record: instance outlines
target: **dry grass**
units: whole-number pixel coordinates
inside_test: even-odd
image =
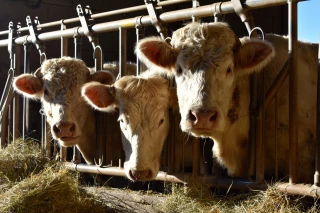
[[[290,196],[276,188],[275,186],[271,186],[265,191],[254,191],[247,193],[234,194],[226,196],[213,194],[207,183],[192,179],[188,181],[188,188],[185,190],[182,186],[172,185],[172,193],[166,197],[163,206],[159,207],[164,213],[191,213],[195,212],[204,213],[280,213],[302,213],[300,212],[316,213],[320,212],[320,206],[318,200],[310,198],[307,204],[303,197],[298,197]]]
[[[0,212],[7,213],[31,213],[35,212],[39,213],[43,212],[48,213],[58,212],[65,213],[74,212],[78,213],[91,212],[143,212],[139,205],[149,205],[149,207],[143,209],[150,209],[150,203],[143,201],[147,198],[137,198],[137,194],[131,194],[132,200],[128,201],[124,199],[130,199],[129,190],[119,190],[115,193],[112,193],[110,188],[102,187],[87,191],[88,187],[79,185],[78,174],[65,169],[59,162],[51,161],[41,154],[41,149],[38,144],[33,141],[25,141],[19,140],[4,149],[0,150]],[[297,213],[304,212],[313,213],[320,212],[320,207],[315,200],[311,200],[311,204],[307,206],[304,200],[300,197],[289,196],[271,185],[267,191],[253,191],[249,193],[242,193],[225,196],[214,194],[209,188],[205,180],[202,181],[189,179],[187,189],[180,185],[172,184],[167,186],[170,193],[161,196],[161,203],[158,194],[148,193],[153,201],[153,203],[159,203],[155,207],[151,204],[152,212],[175,213],[193,213],[198,212],[213,213],[262,212],[268,213],[279,212]],[[147,210],[145,212],[151,212]]]

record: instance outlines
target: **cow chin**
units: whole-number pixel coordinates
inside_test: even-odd
[[[147,170],[148,170],[147,175],[142,177],[136,176],[136,177],[134,176],[135,174],[132,173],[132,170],[138,171],[138,172],[142,170],[140,170],[135,167],[131,167],[129,162],[125,162],[124,165],[125,175],[126,173],[127,178],[131,180],[132,181],[149,181],[155,179],[159,170],[159,164],[153,166],[155,167],[151,168],[152,167],[144,169]]]
[[[57,139],[60,145],[64,147],[68,147],[77,145],[79,142],[80,138],[78,137],[70,137],[66,138],[61,138]]]

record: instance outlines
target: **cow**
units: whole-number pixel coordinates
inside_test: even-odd
[[[82,60],[69,57],[63,57],[61,58],[55,58],[44,61],[40,68],[37,69],[34,74],[23,74],[14,78],[13,86],[15,91],[28,98],[41,101],[47,122],[49,123],[53,139],[58,140],[59,144],[64,147],[77,146],[87,164],[93,164],[96,153],[96,138],[94,110],[88,106],[81,96],[81,87],[88,82],[95,81],[107,84],[112,84],[115,80],[114,75],[107,71],[90,72],[86,65]]]
[[[122,134],[122,142],[125,153],[125,157],[124,170],[127,177],[132,181],[151,180],[157,176],[160,166],[160,159],[163,146],[169,132],[169,108],[177,105],[177,100],[175,88],[169,88],[169,80],[155,73],[147,71],[139,76],[124,76],[118,80],[112,85],[107,85],[96,82],[87,83],[82,89],[82,95],[89,104],[97,110],[107,112],[112,112],[119,109],[119,115],[118,119]]]
[[[227,23],[220,22],[218,23],[191,23],[175,31],[172,36],[171,45],[156,37],[151,37],[140,40],[136,46],[137,56],[148,66],[162,69],[164,73],[175,76],[181,119],[180,125],[182,130],[197,137],[208,137],[214,140],[213,154],[221,165],[226,168],[228,175],[232,177],[246,177],[248,173],[248,144],[250,121],[250,74],[263,71],[265,75],[265,92],[269,89],[277,75],[288,58],[288,37],[268,34],[264,41],[245,37],[239,39]],[[297,51],[299,62],[298,68],[299,72],[299,88],[298,97],[299,101],[298,152],[300,181],[312,182],[314,163],[315,132],[317,69],[317,57],[318,45],[299,41]],[[278,151],[279,173],[283,177],[288,174],[289,145],[288,138],[288,108],[289,104],[288,97],[288,78],[278,93],[278,118],[275,122],[274,113],[274,107],[266,110],[265,165],[266,177],[274,177],[275,152],[273,148],[275,140],[273,136],[277,134],[278,144]]]

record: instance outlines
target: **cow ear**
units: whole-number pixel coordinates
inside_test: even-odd
[[[170,94],[169,101],[169,107],[173,109],[175,111],[177,111],[179,107],[178,108],[178,104],[177,89],[175,88],[170,88],[169,90]]]
[[[99,82],[103,84],[109,84],[109,85],[114,83],[115,79],[115,77],[110,71],[102,70],[103,71],[98,71],[91,74],[89,80],[89,82],[94,81]]]
[[[250,40],[244,41],[244,43],[236,50],[235,55],[235,69],[238,75],[239,74],[249,74],[256,71],[261,71],[271,60],[274,56],[275,52],[274,48],[272,44],[266,41],[256,40],[257,39],[252,39]]]
[[[108,112],[114,110],[110,107],[115,103],[115,90],[114,86],[106,85],[102,84],[98,82],[92,82],[85,84],[82,88],[81,93],[84,98],[88,104],[92,106],[93,108],[98,110],[100,111],[104,111]]]
[[[172,47],[163,40],[161,38],[155,37],[151,37],[140,40],[137,44],[135,49],[135,53],[136,53],[138,58],[151,70],[153,66],[155,66],[169,70],[171,69],[169,68],[175,67],[175,63],[177,59],[177,54]]]
[[[29,98],[35,99],[39,99],[40,98],[43,91],[43,86],[41,82],[38,78],[31,74],[23,74],[19,76],[14,78],[13,86],[14,90],[26,97]]]

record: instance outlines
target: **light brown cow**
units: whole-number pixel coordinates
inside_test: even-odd
[[[101,111],[110,112],[119,109],[119,120],[122,133],[122,142],[125,153],[125,158],[124,169],[127,177],[132,180],[150,180],[155,178],[160,168],[160,159],[163,146],[168,134],[169,128],[169,108],[177,104],[176,92],[175,89],[170,90],[168,80],[156,74],[152,74],[146,72],[142,75],[137,77],[133,76],[125,76],[116,81],[113,85],[105,85],[95,82],[89,83],[84,86],[82,90],[82,94],[88,103],[96,109]]]
[[[110,72],[102,71],[91,73],[85,64],[82,60],[75,59],[67,57],[46,60],[34,74],[22,74],[14,79],[14,89],[25,97],[33,99],[41,100],[47,120],[51,127],[51,133],[54,139],[58,140],[61,145],[67,147],[76,145],[82,154],[85,160],[89,164],[93,164],[96,151],[96,143],[95,120],[94,111],[85,102],[81,96],[81,87],[86,83],[92,81],[96,81],[109,84],[114,82],[114,77]]]
[[[248,135],[250,123],[249,119],[250,87],[249,74],[264,70],[266,77],[266,92],[288,58],[288,41],[286,37],[271,34],[266,36],[266,41],[244,38],[240,40],[226,23],[215,23],[205,24],[191,23],[173,33],[171,46],[159,38],[145,38],[137,44],[136,51],[140,59],[150,66],[160,67],[165,72],[175,75],[180,112],[182,118],[180,123],[182,130],[198,137],[210,137],[215,141],[213,153],[222,166],[226,166],[229,176],[242,177],[247,175]],[[312,181],[314,162],[315,130],[317,69],[317,45],[299,42],[298,46],[299,72],[299,120],[298,135],[299,169],[301,181]],[[278,136],[279,173],[284,176],[288,174],[289,147],[288,142],[288,79],[278,94],[278,104],[277,108],[279,117],[275,125],[274,108],[266,112],[266,135],[265,168],[268,175],[272,176],[275,159],[274,142],[275,130]]]

